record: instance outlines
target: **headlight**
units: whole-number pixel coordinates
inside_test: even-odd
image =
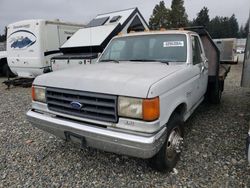
[[[118,112],[119,116],[135,118],[140,119],[142,119],[142,99],[133,98],[123,97],[119,97],[118,100]]]
[[[151,99],[142,99],[126,97],[119,97],[118,100],[118,114],[119,116],[132,118],[141,119],[147,121],[153,121],[159,118],[160,112],[159,97],[158,97]]]
[[[45,103],[46,101],[45,91],[46,91],[45,87],[32,86],[32,100],[35,101],[41,102]]]

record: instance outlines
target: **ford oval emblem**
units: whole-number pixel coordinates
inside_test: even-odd
[[[70,104],[72,108],[77,110],[81,110],[81,109],[83,105],[81,103],[73,101],[73,102],[70,103]]]

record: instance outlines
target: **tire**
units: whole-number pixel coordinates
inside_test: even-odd
[[[223,93],[224,89],[224,80],[221,80],[220,83],[220,89]]]
[[[165,172],[166,171],[171,171],[175,166],[180,156],[181,146],[183,143],[183,123],[181,119],[179,114],[173,114],[167,124],[167,137],[165,142],[159,152],[153,157],[149,160],[150,164],[150,166],[159,171]],[[175,146],[179,145],[179,151],[177,151]]]
[[[218,81],[217,84],[216,82],[214,88],[209,92],[211,92],[210,95],[209,99],[210,97],[210,102],[213,104],[220,104],[222,96],[222,92],[221,87],[219,83]]]
[[[7,63],[6,62],[3,66],[3,75],[5,75],[7,77],[15,77],[16,76],[10,69]]]

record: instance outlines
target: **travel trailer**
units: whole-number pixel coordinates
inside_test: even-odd
[[[75,66],[83,65],[92,63],[96,61],[98,56],[104,49],[112,38],[120,33],[121,34],[125,34],[133,31],[134,32],[148,30],[149,28],[147,23],[137,8],[130,9],[108,13],[99,15],[88,24],[87,27],[79,30],[67,41],[61,46],[60,50],[64,55],[54,56],[51,60],[52,71],[55,71]]]
[[[50,58],[56,55],[60,54],[59,48],[67,40],[78,30],[84,27],[84,25],[77,24],[73,23],[62,22],[58,20],[54,21],[45,20],[41,19],[36,19],[32,20],[27,20],[21,21],[8,25],[7,30],[7,59],[10,70],[19,77],[26,78],[33,78],[44,73],[48,72],[50,69]]]
[[[238,62],[238,56],[236,52],[237,46],[236,48],[237,43],[237,39],[235,38],[225,38],[223,39],[214,39],[215,44],[216,44],[220,51],[220,59],[221,63],[233,63],[237,64]]]

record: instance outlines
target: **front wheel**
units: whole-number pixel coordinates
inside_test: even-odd
[[[183,121],[182,123],[180,116],[177,114],[173,114],[175,115],[172,115],[168,123],[167,124],[167,137],[165,142],[160,150],[154,157],[150,159],[150,163],[152,167],[160,171],[167,171],[165,170],[171,171],[175,166],[179,158],[181,151],[181,150],[183,143],[183,125],[182,127]]]

